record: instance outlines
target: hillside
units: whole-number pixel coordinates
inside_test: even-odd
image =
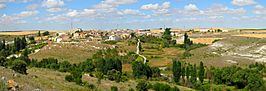
[[[15,72],[13,70],[2,67],[0,67],[0,71],[1,75],[0,76],[2,81],[14,80],[18,85],[19,90],[22,91],[31,91],[36,89],[40,89],[44,91],[71,91],[75,90],[82,91],[88,91],[89,89],[85,87],[83,87],[74,83],[65,81],[64,79],[65,77],[68,73],[62,73],[60,72],[47,69],[33,68],[28,69],[27,72],[28,73],[27,75],[23,75]]]

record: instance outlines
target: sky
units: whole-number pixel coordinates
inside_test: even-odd
[[[266,0],[0,0],[0,31],[15,30],[68,30],[72,28],[93,29],[137,29],[160,28],[166,27],[187,29],[192,28],[256,28],[266,28]]]

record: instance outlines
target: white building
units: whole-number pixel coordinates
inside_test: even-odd
[[[118,36],[112,35],[108,37],[110,38],[107,40],[112,40],[117,41],[122,39]]]

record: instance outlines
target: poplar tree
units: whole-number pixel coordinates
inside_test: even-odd
[[[204,79],[204,75],[205,71],[204,67],[203,62],[200,62],[199,74],[198,72],[200,82],[202,83]]]
[[[173,71],[172,69],[173,73],[174,79],[175,82],[179,82],[181,75],[181,70],[182,72],[181,66],[181,62],[177,61],[176,60],[175,58],[173,61]]]

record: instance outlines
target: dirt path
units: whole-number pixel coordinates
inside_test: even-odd
[[[147,58],[139,53],[140,51],[139,47],[140,45],[140,39],[138,39],[137,48],[136,54],[137,54],[144,59],[144,64],[146,64],[146,62]]]

